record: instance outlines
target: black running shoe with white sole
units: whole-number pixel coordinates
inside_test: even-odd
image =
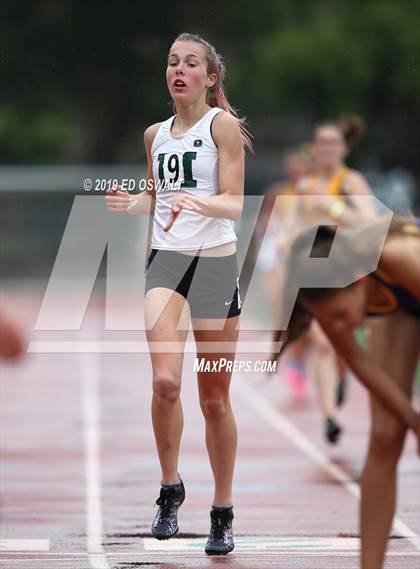
[[[178,533],[179,528],[178,527],[177,514],[178,510],[185,498],[185,489],[181,478],[179,484],[162,486],[160,491],[160,495],[156,502],[159,508],[152,525],[151,531],[153,536],[158,539],[161,540],[169,539]]]
[[[211,521],[211,525],[210,534],[205,547],[206,554],[211,555],[226,555],[234,549],[234,545],[232,527],[232,521],[234,518],[232,507],[226,508],[215,508],[213,507],[210,513]]]

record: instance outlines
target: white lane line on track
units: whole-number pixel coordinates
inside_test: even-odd
[[[115,341],[103,340],[99,341],[81,340],[72,340],[66,341],[31,341],[28,348],[28,353],[140,353],[150,354],[150,349],[149,344],[145,341]],[[212,352],[231,352],[236,349],[236,354],[242,354],[257,353],[266,354],[270,352],[272,348],[272,343],[265,341],[258,341],[252,342],[240,341],[236,344],[234,343],[224,342],[221,349],[217,342],[207,343],[203,351]],[[159,346],[159,342],[154,343],[156,351],[160,351],[177,353],[183,345],[176,342],[165,342],[163,346]],[[197,349],[194,341],[187,341],[185,345],[184,353],[189,354],[196,354]]]
[[[317,551],[311,551],[299,549],[291,550],[292,549],[268,548],[264,550],[266,560],[270,556],[290,556],[292,552],[295,559],[300,554],[304,557],[311,555],[329,557],[333,556],[350,557],[358,556],[358,551],[354,550],[330,551],[332,550]],[[82,559],[86,558],[87,552],[74,553],[74,552],[49,553],[35,552],[7,552],[8,557],[16,556],[23,561],[32,561],[39,558],[47,559],[49,556],[50,560],[55,558]],[[196,559],[198,554],[201,559],[205,541],[199,543],[200,548],[159,551],[159,561],[166,560],[165,555],[170,560]],[[138,551],[138,548],[131,551],[122,551],[108,552],[108,559],[117,559],[122,556],[129,556],[133,559],[142,558],[149,560],[153,554],[151,550],[147,551]],[[264,548],[236,548],[235,544],[235,557],[255,559],[256,551]],[[418,551],[391,551],[387,553],[387,557],[418,558]]]
[[[281,433],[334,479],[341,483],[348,491],[358,499],[360,499],[360,489],[358,484],[352,481],[348,474],[342,469],[329,461],[328,457],[320,450],[299,430],[287,418],[283,416],[254,388],[244,381],[242,376],[240,383],[238,381],[232,382],[232,387],[237,395],[262,418],[272,425],[275,429]],[[393,526],[395,531],[400,535],[406,538],[415,548],[420,550],[420,537],[399,518],[395,516]]]
[[[359,538],[327,538],[289,537],[245,536],[245,537],[235,537],[235,551],[263,550],[268,551],[274,550],[276,551],[301,552],[305,554],[331,553],[352,552],[358,551],[359,543]],[[160,542],[152,538],[143,538],[144,547],[146,551],[201,551],[204,547],[206,540],[202,538],[178,538],[174,540],[164,541]]]
[[[93,354],[82,354],[79,359],[80,365],[81,392],[85,443],[85,460],[86,494],[87,538],[87,543],[89,562],[92,569],[110,569],[102,543],[102,519],[99,458],[99,408],[98,385],[98,373],[97,356]]]
[[[44,552],[48,552],[50,547],[50,539],[0,539],[0,551],[3,552],[23,551]]]

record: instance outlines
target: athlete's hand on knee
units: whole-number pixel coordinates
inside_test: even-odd
[[[203,206],[207,205],[207,202],[197,197],[186,194],[180,193],[174,200],[172,204],[172,208],[171,213],[165,226],[163,231],[169,231],[182,209],[187,209],[185,210],[200,212]]]
[[[116,186],[115,189],[111,189],[106,191],[105,198],[107,207],[110,212],[115,213],[119,213],[126,212],[127,208],[131,204],[132,197],[126,190],[122,190],[121,186]]]

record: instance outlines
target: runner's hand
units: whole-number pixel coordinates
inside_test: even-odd
[[[132,199],[130,195],[126,190],[122,190],[120,185],[115,187],[117,188],[113,189],[107,190],[105,196],[105,200],[109,211],[113,213],[119,213],[126,212],[127,208],[130,204]]]
[[[187,209],[185,210],[200,212],[203,205],[207,205],[207,202],[189,194],[180,193],[174,200],[172,204],[172,209],[166,225],[164,228],[164,231],[169,231],[182,209]]]
[[[0,320],[0,356],[11,360],[20,358],[26,351],[25,340],[20,330],[12,319],[8,315],[7,317],[3,310]]]

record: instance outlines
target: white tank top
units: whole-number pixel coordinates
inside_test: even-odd
[[[204,198],[219,194],[218,173],[218,150],[213,140],[210,129],[213,118],[223,109],[213,107],[181,137],[172,137],[171,130],[175,115],[162,123],[153,141],[152,148],[153,175],[156,187],[156,201],[153,221],[152,248],[158,249],[177,250],[205,249],[237,240],[232,220],[204,216],[197,212],[182,209],[168,233],[163,231],[171,213],[172,203],[178,191]]]

